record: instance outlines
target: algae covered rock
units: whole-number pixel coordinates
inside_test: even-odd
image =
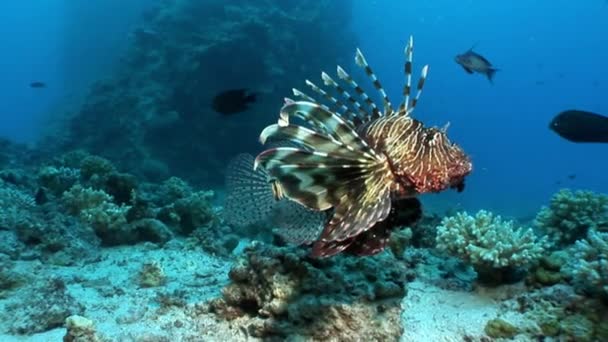
[[[239,319],[239,325],[245,320],[250,334],[257,337],[278,339],[296,336],[312,341],[335,340],[348,340],[356,336],[362,340],[378,340],[395,341],[401,336],[403,328],[400,321],[400,303],[406,292],[405,267],[394,258],[391,253],[383,253],[374,257],[360,258],[349,256],[341,256],[328,259],[312,259],[306,256],[307,251],[301,248],[268,246],[260,243],[254,243],[246,248],[243,256],[230,272],[231,283],[223,289],[223,297],[210,302],[211,311],[226,319]]]
[[[85,317],[77,315],[73,315],[66,318],[65,322],[66,330],[66,334],[63,338],[63,342],[100,342],[104,340],[97,336],[95,327],[93,321]]]
[[[515,326],[504,320],[499,318],[488,321],[484,329],[485,333],[489,336],[493,338],[512,338],[518,334],[518,330]]]

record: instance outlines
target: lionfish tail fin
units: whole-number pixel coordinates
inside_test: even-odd
[[[227,223],[234,226],[241,227],[267,222],[277,202],[275,193],[270,182],[270,178],[266,170],[259,168],[254,171],[254,156],[244,153],[236,156],[228,163],[226,174],[226,197],[224,202],[223,217]]]

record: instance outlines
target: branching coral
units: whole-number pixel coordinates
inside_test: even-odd
[[[95,232],[102,240],[105,244],[112,244],[116,243],[115,239],[120,237],[122,232],[123,234],[127,224],[126,215],[130,207],[125,205],[116,205],[113,201],[113,197],[100,190],[94,190],[90,188],[84,188],[79,185],[75,185],[68,191],[64,193],[63,200],[69,211],[73,214],[78,215],[83,222],[91,226]]]
[[[608,232],[599,232],[594,230],[590,230],[586,239],[580,240],[575,243],[574,250],[574,257],[568,265],[567,269],[573,276],[575,281],[586,288],[588,288],[593,292],[608,299]]]
[[[506,280],[510,272],[527,266],[535,261],[542,255],[546,242],[546,238],[538,239],[531,229],[515,229],[513,221],[503,221],[501,217],[481,209],[475,216],[471,216],[465,212],[459,213],[454,216],[444,218],[437,230],[437,247],[461,259],[475,268],[481,281],[501,282]]]
[[[577,240],[585,237],[589,229],[608,230],[608,196],[601,194],[597,194],[590,191],[579,191],[573,192],[567,189],[563,189],[553,196],[548,207],[542,208],[535,220],[535,225],[542,229],[559,245],[568,245],[573,243]]]

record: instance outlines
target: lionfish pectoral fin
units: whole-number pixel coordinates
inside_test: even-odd
[[[263,169],[254,169],[254,157],[248,154],[243,153],[236,156],[228,164],[226,172],[226,196],[222,215],[228,224],[239,227],[259,224],[267,222],[277,202],[277,195],[272,184],[268,173]]]

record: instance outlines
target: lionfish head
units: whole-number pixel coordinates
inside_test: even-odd
[[[400,163],[404,166],[404,174],[407,179],[414,187],[417,193],[438,192],[449,188],[453,188],[460,192],[464,189],[464,179],[472,170],[472,163],[469,157],[460,146],[450,141],[447,136],[446,129],[432,128],[421,128],[419,139],[416,163],[415,167],[410,167],[413,163]]]

